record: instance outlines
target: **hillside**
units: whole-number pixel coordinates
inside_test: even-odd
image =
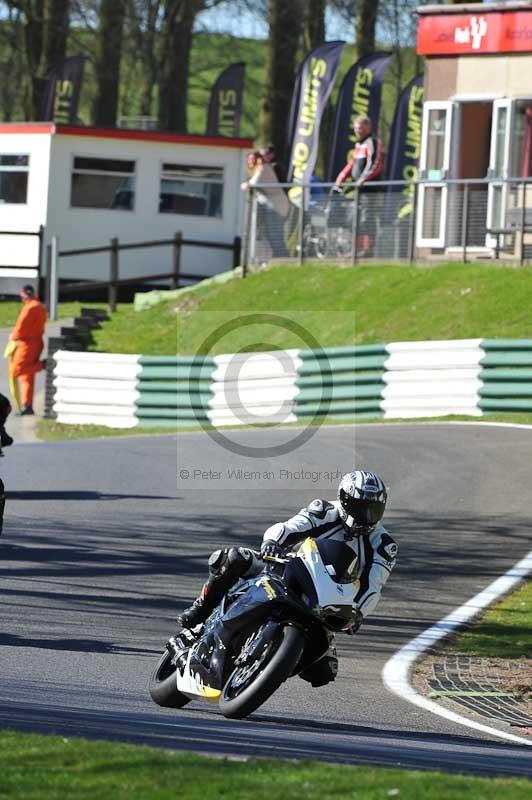
[[[313,339],[321,346],[379,343],[406,340],[515,337],[532,339],[532,318],[530,311],[532,268],[515,269],[491,265],[456,264],[425,268],[392,265],[346,268],[330,265],[277,267],[217,286],[198,287],[194,292],[139,313],[130,306],[121,306],[111,320],[95,336],[94,350],[151,354],[194,353],[207,351],[209,336],[221,326],[255,313],[276,314],[302,328],[306,343],[297,330],[289,330],[281,324],[234,324],[234,329],[226,335],[217,334],[210,353],[217,353],[264,349],[315,346],[308,343]]]
[[[241,136],[255,139],[259,136],[258,126],[259,108],[264,78],[267,41],[245,39],[221,34],[201,32],[194,36],[191,61],[188,112],[188,129],[191,134],[205,134],[207,111],[211,88],[221,71],[230,64],[239,61],[246,62],[246,76]],[[387,146],[397,95],[397,86],[405,86],[417,71],[422,70],[422,64],[412,48],[403,48],[394,55],[384,84],[380,128],[381,136]],[[138,116],[141,110],[142,68],[136,57],[136,50],[132,42],[127,40],[123,52],[119,116]],[[95,83],[91,58],[94,47],[94,32],[74,28],[69,45],[69,55],[82,54],[88,56],[80,102],[79,117],[82,124],[90,124],[92,106],[95,94]],[[9,65],[9,86],[4,101],[0,95],[0,120],[4,109],[3,118],[13,121],[23,121],[22,90],[16,91],[12,87],[22,86],[21,65]],[[322,139],[327,142],[330,138],[329,128],[332,124],[332,112],[343,76],[357,58],[355,45],[346,45],[329,106],[322,125]],[[156,113],[157,99],[155,86],[152,101],[152,115]],[[7,23],[0,21],[0,32]],[[384,44],[377,49],[387,49]]]

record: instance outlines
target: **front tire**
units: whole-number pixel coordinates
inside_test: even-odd
[[[219,703],[220,709],[226,718],[240,719],[246,717],[265,702],[293,672],[301,657],[304,646],[304,637],[300,630],[290,625],[279,627],[273,641],[268,644],[274,649],[273,654],[267,654],[265,661],[255,661],[256,667],[253,663],[247,667],[238,667],[232,672],[224,686]],[[248,679],[241,679],[247,668],[249,675]]]
[[[158,662],[150,678],[149,687],[150,694],[154,702],[160,706],[174,708],[181,708],[190,702],[190,698],[183,694],[177,689],[176,676],[176,666],[172,662],[172,654],[167,650],[164,651]]]

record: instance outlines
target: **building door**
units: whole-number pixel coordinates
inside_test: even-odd
[[[486,246],[495,247],[497,242],[495,231],[504,229],[507,204],[508,186],[503,180],[511,177],[511,141],[515,111],[513,100],[507,98],[494,101],[492,123],[490,151],[490,159],[488,175],[490,179],[488,191],[487,226]]]
[[[420,164],[420,175],[423,181],[420,185],[417,227],[417,247],[441,248],[445,246],[448,188],[444,181],[448,178],[450,159],[450,151],[451,129],[454,105],[451,101],[442,102],[428,101],[423,105],[422,142]]]

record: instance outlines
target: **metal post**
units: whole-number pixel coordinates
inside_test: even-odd
[[[461,244],[462,250],[462,259],[463,263],[467,263],[467,245],[469,221],[469,191],[470,187],[468,183],[465,183],[464,188],[463,200],[462,219]]]
[[[111,239],[110,254],[110,272],[108,292],[108,303],[110,312],[115,312],[117,303],[117,283],[119,275],[119,239],[115,237]]]
[[[46,266],[45,287],[45,291],[44,300],[47,311],[50,312],[51,288],[51,262],[52,258],[51,251],[51,244],[46,245]]]
[[[240,266],[241,259],[242,245],[242,241],[240,236],[235,236],[233,242],[233,270]]]
[[[42,298],[43,294],[43,290],[46,294],[46,278],[42,275],[43,259],[43,252],[44,230],[44,226],[41,224],[38,231],[38,257],[37,264],[38,278],[39,294]]]
[[[248,189],[246,195],[246,201],[244,223],[244,237],[242,259],[242,278],[245,278],[247,274],[250,250],[253,215],[253,210],[252,206],[253,202],[253,188],[248,186]]]
[[[57,320],[59,285],[59,268],[58,264],[59,254],[59,241],[57,236],[53,236],[51,241],[50,266],[50,299],[49,312],[50,320],[54,321]]]
[[[301,186],[301,199],[298,218],[298,265],[302,266],[304,262],[304,225],[305,203],[306,198],[305,197],[306,190],[304,186]]]
[[[526,217],[526,188],[527,184],[523,182],[522,187],[521,213],[520,228],[521,236],[519,262],[521,266],[524,264],[524,241],[525,237]]]
[[[408,249],[408,259],[410,264],[415,263],[416,241],[417,213],[418,191],[418,184],[413,182],[412,204],[410,217]]]
[[[358,242],[359,220],[359,188],[356,186],[353,201],[353,210],[352,233],[352,252],[351,265],[356,265],[358,257]]]
[[[176,290],[179,286],[179,281],[181,260],[182,232],[175,232],[172,247],[172,271],[171,288]]]

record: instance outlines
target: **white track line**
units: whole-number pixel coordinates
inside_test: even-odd
[[[532,740],[499,730],[464,717],[439,705],[418,694],[409,682],[409,672],[414,663],[427,649],[457,630],[460,626],[469,621],[496,600],[514,588],[526,577],[532,573],[532,551],[507,572],[470,600],[408,643],[397,652],[385,665],[382,673],[384,684],[388,689],[402,698],[428,711],[454,722],[515,743],[532,746]]]

